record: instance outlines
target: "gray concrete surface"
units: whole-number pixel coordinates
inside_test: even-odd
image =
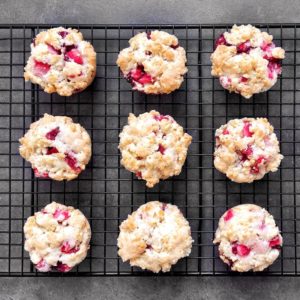
[[[0,23],[138,23],[187,23],[278,22],[300,22],[300,5],[299,1],[260,0],[256,1],[245,0],[238,0],[226,1],[222,0],[208,1],[193,0],[189,1],[129,0],[113,0],[107,1],[93,0],[76,1],[72,0],[60,1],[49,0],[45,1],[23,1],[1,0],[0,5]],[[295,299],[299,299],[300,287],[300,278],[260,278],[234,277],[178,278],[168,277],[164,278],[0,278],[0,299],[158,299]]]

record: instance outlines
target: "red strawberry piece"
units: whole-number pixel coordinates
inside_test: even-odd
[[[64,264],[60,262],[58,262],[56,267],[57,271],[62,272],[67,272],[71,270],[72,268],[70,267],[66,264]]]
[[[56,154],[54,153],[59,153],[59,152],[56,147],[48,147],[47,150],[47,155]]]
[[[79,251],[79,247],[76,246],[72,247],[70,245],[68,241],[65,241],[61,247],[61,249],[60,249],[62,253],[69,254],[75,253]]]
[[[145,73],[142,77],[138,79],[138,82],[142,84],[142,85],[147,84],[153,83],[154,80],[153,79],[151,76],[151,75]]]
[[[250,137],[254,134],[251,132],[250,131],[251,124],[250,123],[246,121],[245,123],[244,121],[243,133],[243,137]]]
[[[77,159],[69,153],[64,154],[66,155],[64,159],[65,161],[69,166],[72,170],[79,174],[81,172],[81,168],[75,165],[77,165]]]
[[[48,51],[52,54],[59,55],[61,54],[61,50],[59,49],[54,48],[52,45],[48,44],[47,43],[48,47]]]
[[[47,172],[41,172],[36,168],[33,169],[33,170],[36,177],[41,178],[49,178],[49,176]]]
[[[41,259],[35,266],[37,270],[41,271],[42,272],[47,272],[51,270],[51,266],[43,259]]]
[[[228,135],[229,133],[228,129],[226,128],[225,128],[222,133],[224,135]]]
[[[61,223],[71,217],[70,216],[70,215],[68,211],[57,208],[54,213],[53,216],[59,223]]]
[[[243,75],[240,79],[240,83],[241,82],[243,83],[248,82],[248,78],[244,77]]]
[[[279,74],[281,74],[281,66],[279,62],[274,61],[270,61],[268,64],[268,68],[269,72],[268,75],[270,79],[273,79],[273,75],[274,73]]]
[[[134,174],[140,179],[142,178],[142,173],[139,171]]]
[[[73,60],[75,63],[80,64],[82,65],[83,63],[83,59],[81,54],[78,49],[74,48],[73,49],[69,51],[65,54],[65,59],[66,57],[70,60]]]
[[[228,45],[226,40],[224,36],[224,34],[220,35],[220,37],[216,40],[215,45],[215,47],[218,47],[220,45]]]
[[[140,66],[139,66],[135,69],[130,71],[130,75],[131,79],[135,80],[133,81],[137,81],[143,76],[144,72],[143,74],[143,68]]]
[[[252,165],[251,169],[251,173],[254,174],[260,173],[259,172],[259,165],[260,165],[266,161],[265,157],[261,156],[255,161],[254,165]]]
[[[55,139],[59,132],[60,132],[59,127],[57,127],[53,129],[46,134],[46,138],[50,140],[55,140]]]
[[[175,44],[177,45],[171,45],[170,47],[174,49],[177,49],[179,46],[179,44]]]
[[[147,55],[151,55],[153,53],[150,51],[146,50],[145,53]]]
[[[249,254],[251,250],[250,248],[245,245],[241,244],[234,244],[232,247],[232,253],[236,255],[242,256],[243,257],[249,255]]]
[[[154,118],[156,121],[161,121],[165,119],[165,120],[169,120],[170,117],[167,115],[155,115]]]
[[[240,53],[246,53],[250,50],[251,46],[251,45],[250,41],[245,41],[247,42],[242,43],[237,46],[237,52]]]
[[[73,43],[72,45],[63,45],[65,51],[64,52],[66,53],[74,49],[76,49],[76,47]]]
[[[166,149],[160,144],[159,145],[158,151],[159,151],[163,156]]]
[[[231,85],[232,79],[227,76],[220,76],[219,81],[220,79],[220,83],[225,89],[227,88]]]
[[[138,65],[136,69],[130,71],[130,72],[127,77],[128,80],[131,81],[133,81],[132,80],[141,84],[144,85],[144,84],[153,83],[153,78],[148,74],[144,72],[144,68],[142,65]]]
[[[251,146],[249,144],[246,149],[244,149],[241,151],[242,155],[242,161],[243,161],[247,160],[249,156],[253,154],[253,150]]]
[[[51,66],[49,64],[41,62],[35,60],[34,70],[34,74],[37,76],[42,76],[46,74],[47,74],[50,69]]]
[[[275,47],[276,46],[272,43],[268,43],[265,41],[263,41],[262,45],[259,47],[264,51],[266,51]]]
[[[84,75],[83,74],[81,70],[79,74],[76,74],[70,75],[67,77],[71,78],[74,78],[80,76]]]
[[[281,247],[281,240],[279,236],[274,237],[271,241],[270,239],[269,244],[270,248],[280,249]]]
[[[57,33],[63,38],[65,38],[69,33],[66,31],[61,31]]]
[[[228,221],[234,216],[233,211],[232,209],[229,209],[226,213],[224,217],[224,221],[228,222],[226,221]]]
[[[151,39],[151,31],[146,33],[147,35],[147,39]]]

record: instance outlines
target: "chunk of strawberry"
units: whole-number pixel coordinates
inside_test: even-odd
[[[70,267],[66,264],[64,264],[60,262],[58,262],[56,267],[57,271],[62,272],[67,272],[71,270],[72,268]]]
[[[51,67],[49,64],[41,62],[35,60],[34,63],[34,70],[33,70],[35,75],[38,76],[43,76],[48,73]]]
[[[215,48],[219,46],[220,45],[228,45],[226,40],[224,36],[224,34],[221,34],[219,38],[216,40],[215,44]]]
[[[46,138],[50,140],[55,140],[55,139],[59,132],[60,132],[59,127],[57,127],[53,129],[46,134]]]
[[[81,172],[81,168],[77,166],[77,160],[72,154],[68,153],[66,153],[65,156],[64,161],[65,159],[65,161],[74,172],[75,170],[75,173],[79,174]]]
[[[57,33],[63,38],[64,38],[70,33],[66,31],[61,31]]]
[[[249,255],[249,254],[251,250],[250,248],[243,244],[234,244],[232,247],[232,253],[239,256],[243,257]]]
[[[147,35],[147,39],[151,39],[151,31],[146,33]]]
[[[142,84],[142,85],[149,84],[153,83],[154,80],[153,79],[151,76],[151,75],[145,73],[143,76],[138,79],[138,82]]]
[[[179,43],[175,45],[173,45],[169,46],[174,49],[174,50],[178,48],[179,47]]]
[[[252,145],[248,145],[246,149],[244,149],[241,151],[242,157],[242,161],[244,161],[248,159],[250,155],[251,156],[253,154],[253,150],[251,146]]]
[[[75,253],[79,251],[79,247],[77,246],[71,247],[68,241],[65,241],[61,247],[60,250],[62,253],[69,254]]]
[[[130,76],[134,81],[138,81],[143,75],[144,74],[143,69],[141,66],[139,66],[135,69],[130,71]]]
[[[51,270],[51,266],[43,259],[41,259],[35,266],[38,271],[43,272],[49,272]]]
[[[248,82],[249,79],[243,76],[240,78],[240,82],[244,83]]]
[[[129,74],[127,75],[127,79],[132,82],[132,81],[137,82],[143,85],[151,83],[153,83],[154,79],[148,74],[144,71],[144,67],[142,65],[138,65],[136,69],[131,70]]]
[[[142,178],[142,173],[139,171],[134,174],[140,179]]]
[[[259,47],[264,51],[268,51],[268,50],[273,48],[276,46],[272,43],[273,42],[269,43],[265,41],[263,41],[262,45]]]
[[[33,170],[36,177],[41,178],[49,178],[49,174],[46,172],[41,172],[36,168],[33,169]]]
[[[243,137],[252,137],[253,134],[250,130],[251,124],[249,122],[245,121],[244,123],[243,132]]]
[[[275,78],[274,77],[274,73],[277,74],[281,74],[282,69],[280,63],[275,61],[270,61],[268,64],[268,77],[271,79]]]
[[[229,133],[228,129],[226,128],[225,128],[222,133],[224,135],[228,135]]]
[[[251,45],[250,41],[246,41],[246,42],[240,44],[235,48],[237,48],[237,52],[240,53],[248,53],[251,47]]]
[[[170,118],[170,116],[166,115],[155,115],[154,118],[156,121],[169,120]]]
[[[269,247],[271,248],[280,249],[281,247],[281,240],[279,236],[279,235],[275,237],[269,241]]]
[[[259,167],[259,165],[264,164],[262,163],[266,162],[266,158],[264,156],[260,156],[251,167],[251,171],[249,171],[253,174],[258,174],[260,170]]]
[[[47,155],[56,154],[54,153],[59,153],[59,152],[56,147],[48,147],[47,150]]]
[[[70,213],[68,211],[57,208],[53,214],[53,217],[60,223],[61,223],[69,218],[70,218]]]
[[[158,151],[159,151],[163,156],[166,149],[160,144],[159,145]]]
[[[69,60],[73,60],[75,63],[80,64],[82,65],[83,63],[83,59],[81,54],[78,49],[74,48],[73,49],[69,51],[65,54],[65,58],[68,58],[67,61]]]
[[[231,209],[229,209],[226,213],[224,217],[224,221],[226,221],[226,222],[230,220],[234,215],[233,210]]]
[[[59,49],[54,48],[52,45],[48,44],[47,43],[48,49],[48,51],[52,54],[56,55],[60,55],[61,54],[61,50]]]

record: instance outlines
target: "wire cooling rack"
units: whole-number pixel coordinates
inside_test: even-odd
[[[47,25],[0,25],[0,237],[0,276],[46,276],[34,270],[27,253],[23,250],[24,238],[21,228],[28,217],[51,201],[55,201],[79,208],[89,219],[92,229],[91,248],[85,261],[72,271],[63,275],[56,273],[46,274],[52,276],[151,275],[152,273],[129,267],[129,263],[123,263],[118,256],[116,243],[119,224],[134,210],[147,201],[156,199],[177,204],[190,223],[194,242],[191,255],[177,263],[167,275],[233,275],[218,257],[217,249],[212,242],[218,219],[227,208],[242,203],[256,203],[268,209],[274,216],[283,234],[284,244],[280,257],[268,270],[259,274],[274,275],[300,275],[300,240],[299,200],[300,192],[299,179],[300,125],[299,62],[300,55],[299,24],[265,24],[256,26],[273,34],[275,43],[286,49],[286,58],[283,62],[283,75],[269,92],[255,95],[252,100],[246,100],[235,94],[227,94],[210,74],[210,57],[215,39],[232,25],[124,25],[69,25],[82,31],[84,38],[91,41],[97,53],[97,76],[92,86],[82,93],[68,98],[44,93],[38,86],[23,82],[23,68],[29,55],[31,39],[40,31],[57,25]],[[120,156],[118,150],[118,134],[127,121],[129,112],[139,114],[154,108],[163,114],[171,114],[193,137],[186,163],[180,175],[162,182],[153,189],[146,189],[144,183],[120,166]],[[59,182],[35,179],[31,167],[18,154],[18,140],[26,131],[31,123],[41,117],[45,113],[69,116],[86,128],[90,134],[93,142],[93,156],[87,168],[78,179],[70,182]],[[285,158],[279,170],[252,184],[237,184],[230,181],[213,168],[214,130],[231,119],[246,116],[266,116],[274,126]],[[130,86],[121,76],[115,63],[119,50],[128,46],[128,39],[138,32],[159,29],[176,34],[187,53],[189,71],[181,88],[170,95],[148,96],[132,91]]]

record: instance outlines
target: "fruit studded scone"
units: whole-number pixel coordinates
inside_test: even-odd
[[[170,271],[172,265],[176,264],[178,260],[189,255],[191,251],[193,241],[191,235],[191,230],[189,224],[180,211],[177,206],[156,201],[152,201],[141,206],[126,219],[120,226],[120,233],[118,239],[118,245],[119,249],[118,253],[124,262],[129,261],[131,266],[137,266],[143,269],[146,269],[156,273],[160,271],[165,272]]]
[[[77,177],[84,170],[90,159],[91,155],[91,140],[89,135],[83,127],[73,122],[71,118],[63,116],[54,116],[45,114],[44,117],[31,124],[29,131],[19,140],[21,144],[19,151],[21,156],[26,160],[31,163],[33,169],[36,177],[47,178],[58,180],[71,180]]]
[[[276,82],[279,74],[281,74],[281,61],[285,56],[285,51],[280,47],[276,47],[272,41],[273,36],[256,28],[251,25],[244,25],[238,26],[234,25],[230,31],[221,35],[216,42],[216,48],[211,56],[212,68],[211,75],[219,77],[220,83],[227,90],[240,94],[245,98],[249,98],[254,94],[269,90]]]
[[[242,119],[235,119],[230,121],[226,124],[217,129],[215,134],[216,140],[214,156],[214,166],[221,172],[225,174],[230,179],[235,182],[242,183],[250,183],[263,177],[267,172],[276,172],[284,155],[280,155],[279,143],[273,128],[266,118],[244,118]]]
[[[186,54],[184,48],[180,46],[177,37],[166,32],[156,30],[148,33],[145,32],[139,33],[129,40],[130,47],[124,49],[120,52],[117,60],[117,64],[120,68],[124,76],[132,85],[133,89],[148,94],[167,94],[179,88],[184,79],[183,76],[187,72],[186,63]]]
[[[56,270],[60,272],[67,272],[85,259],[89,246],[91,235],[91,231],[89,223],[85,216],[77,209],[53,202],[32,216],[28,218],[24,226],[25,242],[25,250],[29,252],[30,258],[38,271],[43,272],[47,272],[52,270]]]
[[[137,117],[131,113],[128,118],[128,125],[125,126],[120,134],[120,141],[119,148],[121,152],[121,164],[128,170],[136,174],[137,177],[146,181],[146,185],[151,188],[158,183],[160,179],[166,179],[172,176],[180,174],[183,165],[187,155],[188,148],[192,140],[191,136],[184,132],[183,128],[169,115],[162,115],[158,112],[153,110],[142,114]]]
[[[220,219],[218,228],[215,235],[214,243],[218,245],[220,258],[230,266],[231,270],[241,272],[246,272],[251,270],[256,271],[261,271],[271,265],[279,256],[282,244],[282,238],[273,218],[265,209],[253,204],[242,204],[229,209]]]
[[[81,91],[91,84],[96,74],[96,54],[92,45],[88,42],[83,40],[83,36],[77,29],[59,27],[40,32],[33,40],[31,47],[31,54],[27,62],[24,75],[25,80],[39,85],[48,93],[57,93],[62,96],[68,96]]]

